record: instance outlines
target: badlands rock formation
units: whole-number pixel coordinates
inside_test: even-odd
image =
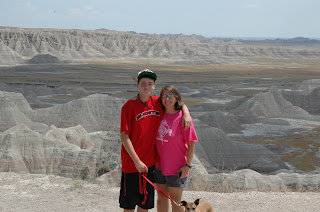
[[[202,186],[206,186],[207,191],[208,190],[218,189],[222,192],[243,191],[247,190],[268,191],[299,191],[318,190],[320,186],[320,174],[308,174],[310,175],[287,173],[281,173],[274,175],[264,175],[254,171],[250,169],[244,169],[229,173],[211,174],[206,176],[202,178]],[[197,182],[194,182],[194,185],[190,185],[194,189],[196,189]],[[195,178],[191,182],[198,180],[198,177],[192,176]],[[198,187],[200,186],[198,182]]]
[[[282,191],[317,191],[320,187],[320,174],[302,174],[281,172],[276,174],[268,175],[259,173],[250,169],[244,169],[226,173],[220,173],[208,174],[206,169],[195,155],[192,165],[194,166],[190,173],[188,180],[187,189],[194,191],[204,190],[220,192],[250,191],[257,191],[268,192],[273,191],[277,192]],[[121,170],[114,170],[95,179],[95,183],[105,186],[119,186],[121,178]]]
[[[0,171],[28,172],[33,173],[56,173],[67,176],[74,176],[87,171],[88,176],[96,176],[97,172],[102,168],[110,170],[120,167],[120,157],[119,155],[121,144],[118,132],[120,117],[120,110],[125,100],[116,98],[101,94],[92,95],[83,99],[72,101],[67,104],[33,111],[28,103],[21,94],[8,92],[1,92],[0,99],[1,104],[0,111],[1,120],[0,125],[2,133],[0,135]],[[95,131],[90,135],[87,131]],[[103,132],[97,132],[103,129]]]
[[[303,92],[303,94],[308,94],[314,90],[314,89],[319,88],[320,88],[320,79],[312,79],[310,80],[306,80],[302,82],[298,89],[299,90]]]
[[[121,142],[119,136],[119,128],[121,107],[126,100],[103,94],[96,94],[62,104],[40,109],[32,109],[22,94],[10,92],[0,91],[0,130],[0,171],[28,172],[33,173],[52,173],[67,176],[83,176],[94,177],[103,172],[120,168],[120,152]],[[231,141],[230,137],[225,133],[241,133],[244,123],[252,123],[275,118],[287,118],[305,120],[318,120],[317,116],[311,115],[306,111],[294,105],[283,97],[283,92],[273,87],[266,92],[260,93],[249,99],[228,114],[219,111],[211,112],[197,112],[193,115],[196,130],[199,138],[196,149],[196,154],[199,166],[205,167],[196,171],[197,174],[215,173],[219,170],[233,171],[239,169],[249,169],[264,173],[269,173],[285,169],[290,169],[281,159],[278,155],[262,145]],[[31,93],[41,93],[41,89],[29,89]],[[278,178],[273,180],[277,185],[281,184]],[[317,92],[319,88],[315,87],[310,93]],[[243,182],[247,182],[245,177]],[[1,85],[4,89],[5,85]]]
[[[32,125],[33,124],[30,120],[30,119],[26,117],[25,112],[32,109],[28,103],[20,93],[18,93],[4,92],[0,91],[0,117],[1,115],[0,124],[0,131],[4,131],[20,123],[24,123],[28,125]]]
[[[1,54],[0,60],[0,64],[3,65],[11,65],[22,64],[26,63],[25,61],[20,54],[19,54],[5,44],[4,44],[2,40],[0,40],[0,56]]]
[[[200,142],[197,145],[196,150],[196,154],[199,159],[210,172],[216,168],[220,170],[227,170],[232,171],[232,170],[248,168],[261,172],[269,173],[281,169],[288,169],[279,156],[267,149],[261,145],[255,144],[249,144],[241,142],[232,142],[222,130],[209,126],[198,120],[194,121],[198,137]]]
[[[54,125],[60,128],[70,127],[80,125],[85,128],[89,132],[106,130],[115,130],[119,128],[121,107],[125,102],[125,100],[103,94],[95,94],[84,98],[76,100],[71,101],[65,104],[57,105],[52,107],[35,110],[30,110],[25,114],[34,122],[38,122],[46,124],[49,126]]]
[[[2,171],[19,171],[35,173],[50,173],[57,172],[64,175],[80,173],[83,168],[88,167],[90,176],[94,176],[102,165],[113,168],[119,166],[120,154],[119,128],[121,107],[126,100],[102,94],[97,94],[51,107],[33,110],[21,94],[6,92],[1,92],[2,106],[0,110],[2,132],[0,146],[3,150],[0,158]],[[200,142],[197,148],[197,154],[200,160],[207,165],[208,170],[224,169],[229,170],[241,168],[249,168],[263,172],[270,172],[281,169],[287,168],[281,160],[269,150],[260,145],[251,145],[239,142],[235,143],[231,141],[222,130],[208,126],[199,120],[195,119],[196,128]],[[110,148],[110,140],[96,135],[99,130],[103,135],[105,131],[114,136],[111,140],[114,146]],[[103,156],[104,152],[108,156]]]
[[[72,101],[65,104],[57,105],[52,107],[35,110],[32,110],[29,104],[21,93],[4,92],[0,91],[0,113],[1,117],[0,126],[1,132],[12,127],[19,123],[24,123],[29,126],[30,126],[36,123],[42,123],[48,126],[53,125],[60,128],[71,127],[79,125],[83,126],[89,132],[105,130],[113,130],[118,129],[120,120],[120,113],[121,107],[126,100],[113,97],[103,94],[97,94],[88,96],[88,97]]]
[[[60,62],[59,58],[56,57],[52,55],[48,54],[38,54],[29,61],[32,64],[39,64],[43,63],[47,64],[48,62],[48,64],[55,63],[60,63]]]
[[[295,106],[284,98],[279,90],[275,87],[271,87],[268,92],[260,93],[256,94],[255,96],[245,102],[237,108],[231,111],[231,113],[235,114],[237,118],[240,123],[251,123],[260,122],[266,119],[275,118],[290,118],[295,119],[316,120],[320,119],[311,115],[306,111],[299,107]]]
[[[276,173],[269,175],[262,174],[251,169],[244,169],[226,173],[220,173],[208,174],[208,173],[202,163],[195,156],[193,163],[194,169],[190,173],[188,184],[188,189],[193,190],[211,190],[221,192],[225,192],[244,191],[248,190],[263,191],[307,191],[311,190],[312,191],[316,190],[317,191],[320,187],[320,174],[303,174],[293,173],[289,171],[285,172],[279,171],[281,173]],[[108,180],[102,180],[105,182]]]
[[[237,121],[234,115],[232,114],[226,114],[226,115],[220,111],[211,111],[213,112],[208,112],[200,113],[202,114],[193,116],[200,120],[204,123],[210,126],[221,129],[222,130],[226,133],[240,133],[243,128]]]
[[[320,50],[309,46],[302,49],[298,48],[278,46],[264,47],[252,46],[244,45],[237,41],[225,42],[219,39],[207,39],[199,35],[159,35],[141,34],[133,32],[120,32],[108,30],[79,30],[57,29],[32,29],[5,27],[0,27],[0,52],[2,56],[0,59],[0,64],[5,65],[13,65],[39,61],[43,62],[47,58],[49,63],[56,61],[77,61],[82,59],[123,58],[168,58],[179,63],[205,64],[209,63],[229,63],[230,60],[239,62],[238,57],[245,59],[245,57],[274,58],[312,58],[316,59],[320,57]],[[39,54],[48,56],[45,58],[40,55],[41,59],[37,58]]]
[[[118,169],[120,165],[120,159],[119,155],[120,147],[120,141],[117,135],[113,132],[97,132],[89,135],[83,127],[79,126],[64,129],[60,129],[52,126],[43,134],[33,131],[23,124],[19,124],[0,134],[0,171],[9,172],[24,172],[48,174],[57,174],[65,176],[80,176],[84,173],[89,177],[93,177],[97,175],[98,171],[102,168],[106,168],[107,170]]]
[[[285,91],[281,91],[282,94],[285,99],[290,102],[294,105],[299,107],[307,111],[311,114],[316,115],[320,115],[320,100],[319,102],[320,94],[320,79],[311,79],[313,80],[308,80],[304,81],[298,89],[289,91],[283,90]]]

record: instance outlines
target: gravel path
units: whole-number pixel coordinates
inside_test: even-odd
[[[55,211],[64,212],[72,212],[85,211],[89,212],[98,211],[109,211],[118,212],[122,211],[118,206],[118,201],[119,187],[114,187],[110,188],[77,180],[56,176],[8,173],[0,173],[0,212],[34,212],[38,211],[43,212]],[[294,192],[258,192],[252,191],[248,192],[226,193],[205,192],[193,191],[185,191],[182,198],[187,201],[192,201],[197,198],[201,198],[212,203],[216,212],[291,212],[295,211],[312,212],[318,212],[320,208],[320,193],[306,192],[302,193]],[[155,212],[157,210],[154,209],[149,211]]]

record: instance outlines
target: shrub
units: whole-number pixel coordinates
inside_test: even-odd
[[[110,170],[108,166],[104,166],[100,168],[97,173],[97,176],[100,176],[104,174],[109,172]]]
[[[88,167],[84,167],[80,172],[80,176],[79,174],[80,179],[85,180],[87,180],[89,177],[89,168]]]

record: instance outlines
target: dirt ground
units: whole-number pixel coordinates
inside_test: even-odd
[[[66,212],[86,211],[90,212],[99,211],[108,211],[119,212],[123,210],[118,207],[118,200],[119,188],[103,186],[78,180],[49,175],[22,174],[10,173],[0,173],[0,212],[49,212],[53,211]],[[182,198],[187,201],[192,201],[198,197],[211,202],[216,212],[290,212],[297,211],[312,212],[319,211],[320,205],[320,193],[306,192],[301,193],[293,192],[259,192],[253,191],[247,192],[225,193],[190,191],[185,191]],[[151,212],[155,212],[157,210],[152,208]]]

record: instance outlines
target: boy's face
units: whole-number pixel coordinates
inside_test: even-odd
[[[156,85],[153,79],[147,78],[141,78],[139,82],[138,84],[137,82],[137,87],[141,96],[142,95],[148,96],[152,95],[153,90],[155,89]]]

